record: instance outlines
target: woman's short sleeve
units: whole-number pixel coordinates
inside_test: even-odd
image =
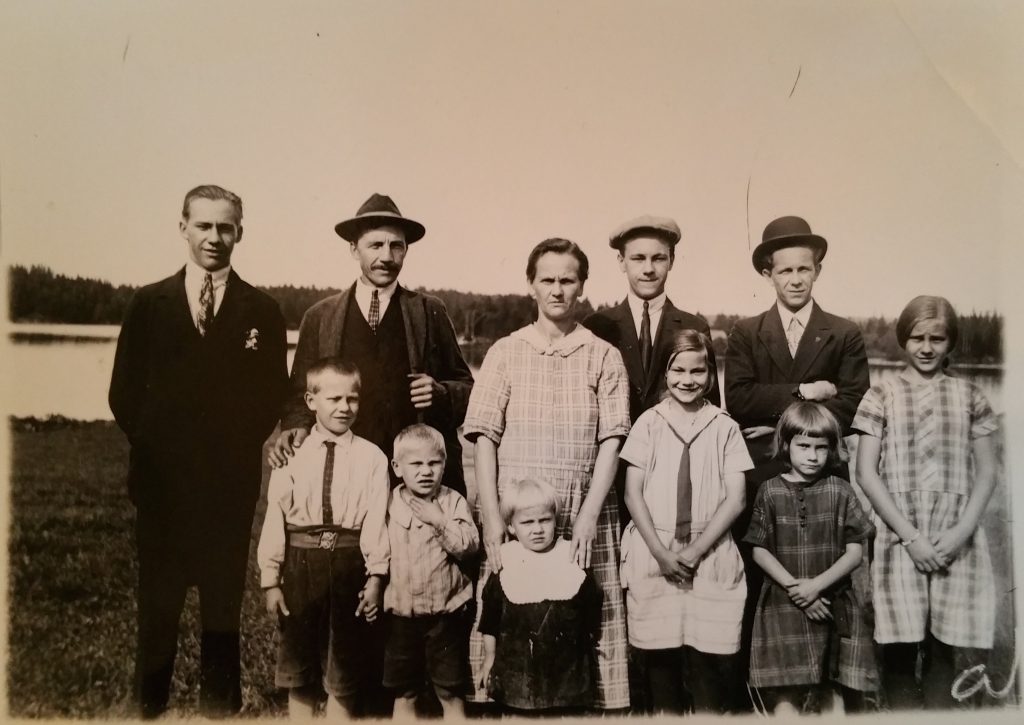
[[[509,338],[504,338],[494,344],[488,351],[473,384],[463,428],[463,435],[472,442],[481,434],[496,444],[500,443],[505,427],[505,413],[511,393],[511,379],[509,375]]]
[[[886,423],[885,419],[884,396],[882,388],[878,386],[874,386],[869,389],[860,402],[852,424],[851,428],[863,434],[870,435],[877,438],[882,438]]]
[[[645,469],[650,458],[652,444],[651,425],[657,413],[651,411],[647,411],[639,417],[629,433],[619,455],[620,459],[631,465],[635,466],[641,469]]]
[[[773,551],[775,538],[774,529],[774,503],[769,492],[769,481],[765,481],[759,488],[755,498],[751,519],[746,533],[742,542]]]
[[[874,533],[874,526],[855,493],[852,489],[846,490],[849,485],[844,483],[844,488],[846,492],[844,505],[845,509],[843,528],[843,544],[858,543],[869,539]]]
[[[722,474],[736,473],[742,473],[753,469],[754,465],[738,424],[730,418],[726,418],[728,425],[725,437]]]
[[[970,383],[971,401],[971,426],[970,435],[972,439],[988,435],[996,431],[999,426],[998,419],[991,407],[987,398],[977,385]]]
[[[621,355],[617,349],[605,343],[605,350],[601,365],[597,388],[598,418],[597,438],[598,442],[617,436],[626,436],[630,430],[629,401],[629,380]]]

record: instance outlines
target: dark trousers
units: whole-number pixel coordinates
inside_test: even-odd
[[[679,648],[652,650],[634,650],[644,661],[646,688],[652,714],[679,714],[693,711],[699,713],[726,713],[734,711],[732,690],[739,671],[738,655],[706,654],[688,646]]]
[[[882,645],[882,687],[888,708],[893,710],[914,709],[943,709],[976,707],[981,704],[981,693],[977,694],[960,702],[953,697],[952,688],[954,681],[961,673],[974,666],[987,663],[990,650],[955,647],[939,641],[929,634],[926,640],[920,643],[899,643]]]
[[[188,587],[198,586],[201,627],[200,683],[200,712],[209,717],[230,715],[241,710],[239,618],[245,579],[252,520],[252,504],[245,504],[215,525],[199,526],[193,522],[175,531],[166,517],[142,504],[139,508],[136,529],[139,564],[138,604],[138,638],[134,686],[134,697],[141,717],[155,718],[167,709],[177,647],[179,622]]]

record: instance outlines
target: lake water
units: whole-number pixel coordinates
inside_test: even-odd
[[[73,325],[7,324],[5,328],[6,352],[4,356],[7,369],[4,378],[4,407],[7,415],[44,417],[57,414],[83,420],[108,420],[112,417],[107,404],[107,394],[119,325]],[[997,411],[1003,411],[1002,388],[1002,370],[989,368],[973,368],[960,373],[979,384]],[[898,366],[872,364],[870,372],[873,383],[899,372]],[[298,332],[288,331],[289,348],[287,364],[291,364]]]

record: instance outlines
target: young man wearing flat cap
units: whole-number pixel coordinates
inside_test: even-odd
[[[665,377],[667,362],[676,335],[682,330],[693,329],[710,336],[709,325],[703,318],[677,309],[667,297],[665,290],[667,279],[674,263],[675,248],[681,236],[678,224],[671,218],[644,215],[625,222],[612,232],[608,245],[616,250],[620,268],[626,276],[628,287],[626,298],[616,306],[593,313],[582,323],[597,335],[617,348],[623,357],[630,384],[630,413],[631,423],[662,398],[666,390]],[[631,647],[629,661],[631,712],[650,712],[653,705],[651,696],[643,686],[647,664],[640,651]],[[614,485],[619,506],[621,524],[624,528],[631,518],[624,502],[625,466],[619,466]],[[720,402],[717,383],[707,396],[716,405]]]
[[[808,222],[797,216],[783,216],[769,223],[751,257],[754,268],[775,290],[777,301],[767,312],[736,322],[730,334],[725,369],[725,395],[728,412],[740,423],[755,468],[747,473],[747,507],[731,529],[737,541],[742,539],[749,524],[754,498],[760,483],[785,471],[784,465],[771,459],[770,447],[773,431],[783,411],[796,400],[816,401],[828,408],[838,420],[846,436],[861,398],[869,387],[869,370],[863,338],[857,324],[825,312],[813,300],[812,291],[828,247],[825,238],[812,233]],[[751,562],[749,546],[741,546],[747,575],[748,597],[744,614],[741,650],[743,662],[748,660],[754,610],[763,575],[759,567]],[[848,478],[845,468],[839,474]]]

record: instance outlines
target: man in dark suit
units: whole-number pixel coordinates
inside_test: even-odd
[[[456,432],[464,419],[473,377],[459,347],[454,327],[441,300],[406,289],[397,284],[409,246],[426,234],[422,224],[402,216],[391,198],[374,193],[359,209],[356,216],[336,224],[336,233],[350,243],[352,256],[360,263],[361,275],[348,290],[315,303],[303,316],[291,376],[291,392],[285,403],[280,434],[271,453],[271,464],[282,465],[306,436],[315,419],[303,400],[306,369],[321,357],[340,356],[354,363],[361,372],[360,413],[351,430],[377,445],[390,459],[396,434],[411,423],[422,422],[437,428],[445,438],[448,458],[442,483],[466,495],[462,464],[462,449]]]
[[[616,250],[620,269],[625,273],[629,287],[626,298],[616,306],[593,313],[582,323],[597,335],[617,348],[622,355],[630,381],[630,414],[632,422],[661,399],[666,391],[665,373],[668,357],[678,332],[687,329],[697,330],[710,337],[709,325],[703,318],[677,309],[667,297],[665,288],[669,272],[673,268],[675,248],[681,237],[678,225],[673,219],[646,215],[624,223],[611,234],[609,245]],[[709,395],[709,400],[717,405],[720,401],[717,384]]]
[[[130,442],[129,495],[137,510],[136,533],[139,563],[138,638],[134,693],[142,717],[154,718],[166,710],[177,645],[178,625],[188,586],[198,585],[202,620],[200,683],[200,710],[207,716],[229,715],[241,709],[239,619],[254,509],[260,492],[263,442],[273,430],[287,383],[285,325],[276,301],[243,281],[230,267],[231,255],[242,236],[240,198],[217,186],[199,186],[186,194],[179,228],[189,251],[186,266],[173,276],[138,290],[130,304],[119,335],[109,395],[111,411]]]
[[[617,348],[623,357],[630,383],[630,416],[633,423],[645,411],[660,401],[666,391],[666,366],[675,338],[682,330],[695,329],[711,337],[708,323],[702,318],[676,308],[667,297],[665,290],[667,279],[674,263],[675,248],[682,236],[674,219],[644,215],[621,224],[610,236],[609,245],[616,250],[620,268],[626,276],[628,287],[626,298],[619,305],[593,313],[582,323],[597,335]],[[643,686],[647,664],[640,651],[630,647],[629,663],[631,710],[636,713],[651,712],[651,698]],[[631,518],[624,501],[625,465],[619,467],[614,485],[619,505],[621,526],[625,527]],[[719,389],[716,381],[707,398],[715,404],[719,404]]]
[[[731,415],[741,424],[755,468],[748,480],[757,483],[780,473],[785,467],[769,460],[771,435],[782,412],[795,400],[819,401],[837,417],[846,436],[861,398],[869,387],[868,363],[862,335],[854,322],[827,313],[813,301],[812,290],[828,247],[825,238],[812,234],[808,223],[799,217],[789,216],[774,220],[764,228],[763,240],[752,253],[753,266],[776,291],[777,303],[766,312],[737,322],[730,333],[725,373],[726,404]]]
[[[725,400],[729,413],[740,423],[755,468],[747,473],[747,506],[731,528],[738,542],[742,539],[749,524],[755,495],[760,483],[783,472],[788,466],[771,459],[770,446],[775,425],[786,407],[798,400],[817,401],[830,410],[837,418],[846,436],[861,398],[869,386],[869,371],[863,339],[857,324],[825,312],[813,300],[811,293],[827,249],[826,239],[813,233],[805,219],[786,215],[769,223],[751,257],[755,269],[774,289],[778,302],[761,315],[737,321],[730,333],[725,371]],[[748,662],[755,606],[764,573],[753,563],[749,545],[740,546],[746,569],[748,592],[743,624],[741,651],[743,661]],[[848,477],[845,467],[841,474]]]

